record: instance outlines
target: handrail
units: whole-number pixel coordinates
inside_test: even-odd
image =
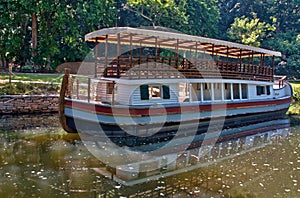
[[[217,74],[221,74],[222,78],[233,79],[258,80],[267,81],[273,81],[273,68],[269,66],[264,66],[225,61],[204,59],[201,60],[197,59],[192,59],[180,58],[172,56],[141,56],[139,57],[127,57],[107,58],[108,62],[107,66],[104,57],[98,57],[97,66],[97,76],[101,76],[115,78],[126,77],[130,79],[145,78],[162,78],[168,76],[174,78],[174,68],[178,70],[186,78],[203,78],[202,75],[208,78],[214,78]],[[162,75],[154,75],[154,73],[159,73]],[[170,69],[166,68],[170,66]]]
[[[277,75],[275,76],[274,77],[274,81],[277,82],[278,80],[278,84],[279,88],[283,87],[287,79],[287,76],[281,76]]]

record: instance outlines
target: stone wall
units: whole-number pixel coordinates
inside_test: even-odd
[[[0,132],[5,132],[18,130],[27,129],[48,128],[46,129],[60,127],[59,117],[58,113],[43,113],[41,114],[22,114],[16,115],[18,114],[11,115],[13,114],[5,115],[0,115]]]
[[[59,96],[57,95],[44,96],[40,95],[35,95],[21,96],[18,95],[14,96],[0,96],[0,114],[14,114],[35,113],[45,113],[58,112],[59,108]]]

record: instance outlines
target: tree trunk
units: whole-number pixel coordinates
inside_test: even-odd
[[[6,56],[5,58],[5,54],[1,54],[3,55],[0,55],[1,62],[0,66],[0,70],[7,71],[8,67],[8,63],[7,65],[8,62]]]
[[[36,13],[32,13],[32,57],[35,57],[36,55],[37,44],[38,40],[38,36],[37,21],[37,17]]]
[[[51,62],[50,56],[48,56],[47,59],[47,64],[45,68],[46,71],[52,71]]]
[[[5,69],[4,68],[4,58],[1,54],[0,56],[1,64],[0,63],[0,68]],[[1,70],[2,69],[0,69],[0,70]]]

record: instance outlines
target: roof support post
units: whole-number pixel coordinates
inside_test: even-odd
[[[236,69],[236,72],[238,72],[242,71],[242,49],[240,49],[239,60],[239,64]]]
[[[121,43],[120,34],[119,32],[117,35],[117,77],[120,77],[120,61],[121,49],[120,51],[121,45],[120,47]]]
[[[193,62],[192,62],[195,67],[198,68],[198,42],[196,42],[196,47],[195,54]]]
[[[97,37],[96,40],[96,46],[94,51],[95,59],[95,64],[94,73],[95,71],[94,75],[95,79],[97,76],[97,70],[98,62],[99,54],[98,49],[99,51],[99,45]]]
[[[157,78],[157,72],[158,74],[157,67],[157,61],[158,47],[158,39],[159,38],[155,37],[155,78]]]
[[[242,65],[242,49],[240,49],[239,62],[241,68]]]
[[[229,47],[227,45],[226,59],[227,57],[227,64],[229,61]]]
[[[176,45],[175,50],[176,48],[176,56],[175,65],[176,63],[175,68],[178,69],[179,64],[178,66],[179,58],[179,39],[177,39]]]
[[[254,64],[254,52],[252,50],[252,62],[251,69],[251,73],[255,73],[253,72]]]
[[[141,61],[142,57],[142,42],[140,39],[140,44],[139,57],[139,78],[141,78],[141,65],[142,59]]]
[[[196,61],[198,58],[198,42],[196,42],[196,46],[195,57]]]
[[[272,81],[274,81],[274,77],[275,63],[275,57],[273,54],[272,59]]]
[[[105,70],[108,66],[108,35],[106,35],[105,48]]]
[[[133,51],[132,44],[132,33],[130,33],[130,67],[131,69],[133,65],[132,61],[133,57],[133,53],[132,49]]]
[[[248,66],[247,73],[251,72],[250,71],[251,59],[250,53],[248,56]]]
[[[214,60],[214,44],[212,44],[212,60]]]

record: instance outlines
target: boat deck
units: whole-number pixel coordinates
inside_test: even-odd
[[[273,68],[269,66],[263,66],[246,63],[240,63],[236,62],[207,60],[203,59],[201,60],[160,56],[145,56],[141,57],[135,57],[125,58],[121,57],[117,58],[106,58],[102,57],[97,59],[97,76],[100,77],[116,78],[137,79],[153,79],[176,78],[218,78],[229,79],[252,80],[266,81],[270,82],[273,81]]]

